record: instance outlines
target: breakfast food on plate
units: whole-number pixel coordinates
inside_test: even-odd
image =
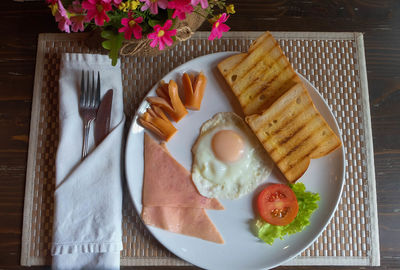
[[[257,219],[255,224],[257,229],[257,236],[271,246],[277,238],[283,239],[284,236],[294,234],[303,231],[310,223],[311,215],[317,210],[320,197],[318,194],[307,191],[303,183],[299,182],[288,186],[281,184],[273,184],[266,187],[258,196],[257,208],[262,211],[259,213],[262,218]],[[268,210],[262,214],[261,212],[265,210]]]
[[[165,206],[184,207],[201,208],[221,210],[224,209],[217,199],[211,199],[201,196],[194,185],[189,172],[170,155],[166,148],[162,146],[145,133],[144,140],[144,173],[143,196],[143,205],[148,206]]]
[[[204,209],[211,209],[220,210],[224,209],[217,199],[212,199],[201,196],[196,189],[192,181],[190,173],[170,155],[167,149],[154,140],[146,133],[144,135],[144,171],[142,201],[143,205],[141,216],[145,224],[167,230],[173,232],[187,235],[218,243],[224,243],[223,239],[214,225],[207,215]]]
[[[238,99],[245,115],[250,115],[260,113],[267,108],[284,93],[294,85],[301,81],[282,51],[278,43],[268,31],[251,44],[248,53],[242,53],[229,57],[218,64],[218,68],[233,92]]]
[[[328,154],[335,149],[340,146],[341,143],[339,139],[316,109],[308,93],[303,84],[296,84],[261,114],[257,114],[246,117],[246,120],[280,170],[285,176],[289,182],[293,182],[300,178],[308,168],[311,159],[319,158]]]
[[[192,74],[184,73],[182,77],[182,82],[185,96],[185,100],[184,104],[186,108],[193,110],[200,110],[201,103],[204,93],[207,81],[207,79],[203,72],[200,72],[196,77]]]
[[[245,122],[237,115],[232,112],[223,112],[215,115],[203,124],[196,142],[192,148],[193,157],[192,172],[192,178],[198,190],[203,196],[211,198],[217,198],[236,199],[254,190],[258,184],[267,179],[273,167],[272,162],[268,156],[260,143]]]
[[[138,120],[143,126],[153,132],[162,139],[167,141],[175,134],[177,130],[171,122],[163,112],[162,109],[155,105],[151,105],[146,111],[146,112],[139,117]]]
[[[143,207],[142,218],[145,224],[156,227],[176,233],[195,237],[220,244],[224,244],[224,241],[217,229],[208,216],[203,208],[168,207]]]
[[[257,200],[257,209],[261,218],[270,224],[280,226],[284,226],[290,224],[294,220],[297,215],[299,207],[297,199],[295,194],[292,189],[288,186],[284,184],[272,184],[267,187],[258,195]]]
[[[174,80],[170,80],[168,84],[162,81],[160,85],[157,89],[156,92],[158,96],[156,97],[147,97],[147,101],[151,104],[158,106],[164,110],[174,121],[179,122],[188,113],[179,96],[178,86]]]
[[[167,85],[164,81],[161,81],[159,87],[156,89],[157,97],[148,97],[147,100],[151,105],[138,119],[140,124],[151,131],[162,139],[167,141],[174,136],[177,130],[168,118],[164,113],[163,110],[176,122],[180,121],[188,113],[186,108],[193,110],[199,110],[206,86],[207,79],[201,71],[196,77],[192,74],[183,73],[182,80],[185,96],[185,103],[183,104],[179,95],[178,86],[175,81],[171,80]]]
[[[341,145],[340,139],[334,133],[315,107],[303,83],[292,67],[280,48],[278,43],[268,31],[252,43],[247,53],[242,53],[229,57],[218,64],[219,70],[238,99],[246,116],[246,121],[276,164],[289,182],[294,182],[300,178],[308,168],[311,159],[321,157],[330,153]]]

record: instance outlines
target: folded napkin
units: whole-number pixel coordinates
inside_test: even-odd
[[[119,62],[115,67],[111,66],[109,58],[103,55],[77,54],[63,54],[61,60],[59,86],[59,102],[60,137],[56,160],[56,180],[52,251],[54,269],[119,269],[120,263],[120,251],[122,247],[122,186],[121,155],[122,141],[125,118],[123,111],[123,99],[121,73]],[[109,134],[98,146],[94,148],[93,127],[89,137],[89,155],[81,161],[83,138],[83,125],[78,106],[80,83],[82,70],[94,70],[96,75],[99,70],[101,78],[101,97],[110,89],[114,90]]]

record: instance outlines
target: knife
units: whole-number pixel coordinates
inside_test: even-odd
[[[113,90],[109,89],[103,97],[98,110],[97,113],[96,121],[94,131],[95,146],[99,145],[109,132],[110,126],[110,121],[112,104],[113,96]]]

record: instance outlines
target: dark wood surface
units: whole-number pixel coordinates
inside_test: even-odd
[[[364,33],[371,111],[378,205],[381,260],[381,269],[400,269],[400,117],[400,0],[305,0],[301,1],[277,0],[237,0],[231,2],[235,3],[237,14],[231,17],[229,24],[234,31],[347,31],[352,32],[356,31]],[[44,2],[29,2],[19,3],[8,0],[1,0],[0,5],[0,187],[0,269],[12,269],[19,268],[20,260],[23,208],[26,169],[36,51],[38,34],[45,32],[59,32],[48,8]],[[321,267],[296,267],[296,269],[321,269]],[[159,269],[174,269],[171,267],[147,267]],[[342,267],[339,269],[358,269],[361,267]],[[208,25],[203,25],[201,30],[209,30]],[[339,267],[323,267],[323,269],[336,269]],[[288,269],[291,267],[281,267],[278,269]],[[187,266],[179,269],[189,269]]]

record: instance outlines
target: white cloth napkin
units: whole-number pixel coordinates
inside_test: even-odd
[[[59,102],[60,137],[56,160],[56,180],[55,201],[52,248],[53,262],[53,269],[120,269],[120,251],[122,247],[122,186],[121,155],[124,124],[122,83],[120,65],[113,67],[108,56],[84,54],[63,54],[61,60],[59,86]],[[110,132],[98,147],[94,147],[93,130],[93,123],[88,146],[91,151],[85,159],[81,160],[83,137],[83,125],[78,106],[80,84],[82,70],[94,70],[96,75],[99,70],[101,78],[101,97],[105,94],[108,89],[114,89],[110,127]]]

